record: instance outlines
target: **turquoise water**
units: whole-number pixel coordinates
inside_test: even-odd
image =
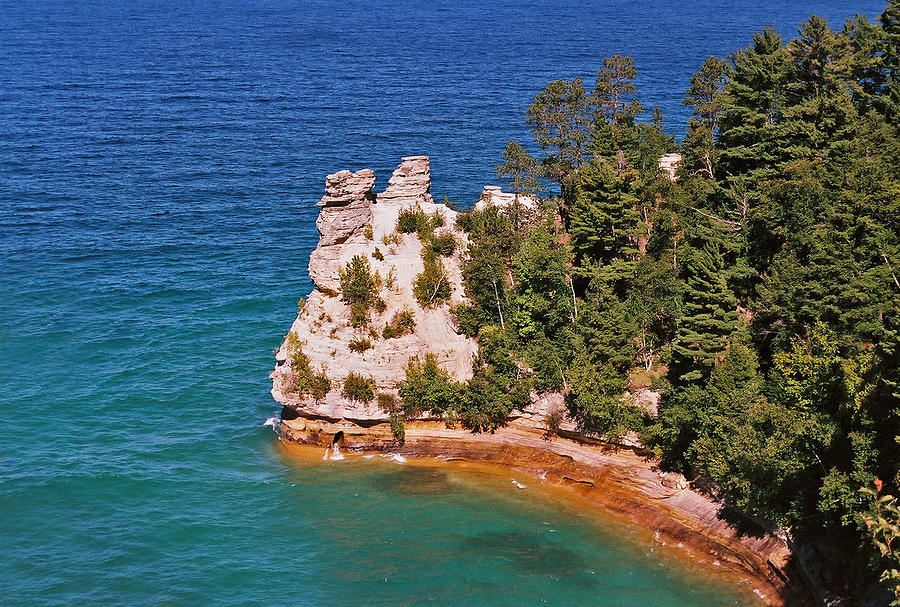
[[[0,2],[0,555],[0,603],[13,605],[58,604],[481,604],[720,605],[743,599],[640,546],[620,541],[629,531],[547,502],[535,503],[509,483],[474,479],[457,472],[425,482],[413,466],[364,460],[312,464],[284,456],[265,421],[279,410],[268,394],[272,352],[296,313],[295,301],[310,289],[305,265],[317,239],[314,222],[325,174],[343,168],[373,167],[382,186],[402,154],[432,155],[435,197],[474,201],[509,137],[528,138],[521,116],[533,94],[552,78],[592,75],[605,54],[633,53],[646,106],[661,103],[675,132],[686,116],[679,94],[705,55],[733,50],[767,22],[790,34],[813,9],[838,22],[855,11],[876,14],[882,5],[874,2],[598,2],[586,7],[532,2],[385,3],[261,2]]]

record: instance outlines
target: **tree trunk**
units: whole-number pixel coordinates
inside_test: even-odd
[[[500,303],[498,291],[496,282],[495,278],[492,282],[494,289],[496,302],[501,324],[501,328],[505,330],[504,320]]]

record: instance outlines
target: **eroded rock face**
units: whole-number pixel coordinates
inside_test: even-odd
[[[362,228],[371,221],[372,214],[371,205],[375,198],[373,192],[375,181],[375,173],[370,169],[363,169],[355,173],[345,170],[326,176],[326,194],[318,204],[323,207],[316,224],[321,236],[319,246],[328,246],[344,242],[354,233]]]
[[[428,156],[410,156],[403,158],[401,163],[394,172],[388,183],[388,188],[377,197],[379,202],[396,203],[418,203],[434,204],[430,191],[430,160]]]
[[[318,223],[321,235],[320,243],[310,257],[309,274],[317,288],[308,297],[291,329],[303,343],[302,349],[314,370],[325,368],[333,389],[318,403],[290,391],[290,363],[285,343],[276,354],[277,367],[273,373],[273,395],[277,401],[304,414],[332,419],[385,420],[389,415],[378,408],[377,403],[360,403],[341,397],[342,380],[351,372],[373,377],[379,392],[396,394],[398,383],[404,379],[407,362],[411,357],[434,353],[442,367],[458,380],[471,378],[471,362],[478,349],[475,341],[457,333],[449,308],[464,299],[460,256],[467,236],[455,229],[456,212],[442,204],[435,204],[430,194],[430,173],[428,156],[404,158],[391,180],[389,201],[394,204],[384,204],[384,194],[378,194],[375,205],[368,200],[375,174],[370,171],[343,171],[328,177],[328,189]],[[400,210],[417,203],[426,214],[441,214],[445,225],[438,230],[454,234],[460,242],[456,254],[441,259],[450,279],[451,295],[449,302],[432,309],[421,308],[413,294],[413,281],[423,270],[421,242],[416,234],[394,235]],[[364,329],[350,327],[350,308],[338,297],[325,294],[340,291],[339,269],[357,255],[362,255],[386,282],[378,294],[387,306],[382,313],[370,309],[370,326]],[[399,338],[385,339],[380,334],[394,314],[404,310],[413,311],[416,330]],[[369,338],[372,347],[362,352],[350,351],[349,343]]]
[[[475,210],[480,210],[490,204],[496,205],[502,207],[512,206],[516,200],[516,195],[511,192],[503,192],[501,186],[485,185],[478,201],[475,206]],[[517,201],[526,209],[534,209],[538,207],[538,202],[534,198],[520,194]]]
[[[682,155],[679,153],[672,153],[663,155],[659,159],[659,167],[666,175],[670,180],[675,181],[678,167],[682,159]]]

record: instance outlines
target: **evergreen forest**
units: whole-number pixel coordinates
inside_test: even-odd
[[[666,132],[662,113],[641,104],[633,60],[620,54],[603,60],[593,84],[580,79],[551,81],[534,99],[525,116],[535,142],[508,144],[498,171],[518,198],[506,209],[491,205],[459,216],[458,224],[469,236],[462,274],[469,303],[452,310],[460,330],[480,341],[473,379],[456,386],[432,358],[411,361],[401,393],[405,412],[431,408],[479,432],[495,429],[535,391],[562,391],[569,414],[583,431],[613,442],[634,433],[660,460],[753,521],[769,521],[816,552],[834,592],[855,602],[900,600],[896,503],[900,482],[900,25],[900,2],[893,0],[878,18],[856,17],[837,30],[813,15],[789,41],[767,28],[730,56],[708,58],[686,84],[684,103],[693,110],[681,142]],[[627,395],[647,386],[662,393],[657,416],[636,405]],[[660,157],[681,154],[673,175],[661,168]]]

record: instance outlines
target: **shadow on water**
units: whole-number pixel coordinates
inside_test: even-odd
[[[462,554],[477,554],[495,562],[507,562],[512,566],[532,575],[540,575],[557,579],[564,579],[569,583],[577,585],[587,585],[591,583],[587,565],[583,558],[573,551],[530,533],[503,532],[489,531],[470,537],[460,539],[460,549]]]
[[[403,467],[395,471],[379,474],[373,477],[372,482],[373,487],[378,491],[388,495],[402,494],[407,495],[423,495],[438,494],[445,495],[458,490],[449,480],[448,476],[442,471],[425,468]]]

